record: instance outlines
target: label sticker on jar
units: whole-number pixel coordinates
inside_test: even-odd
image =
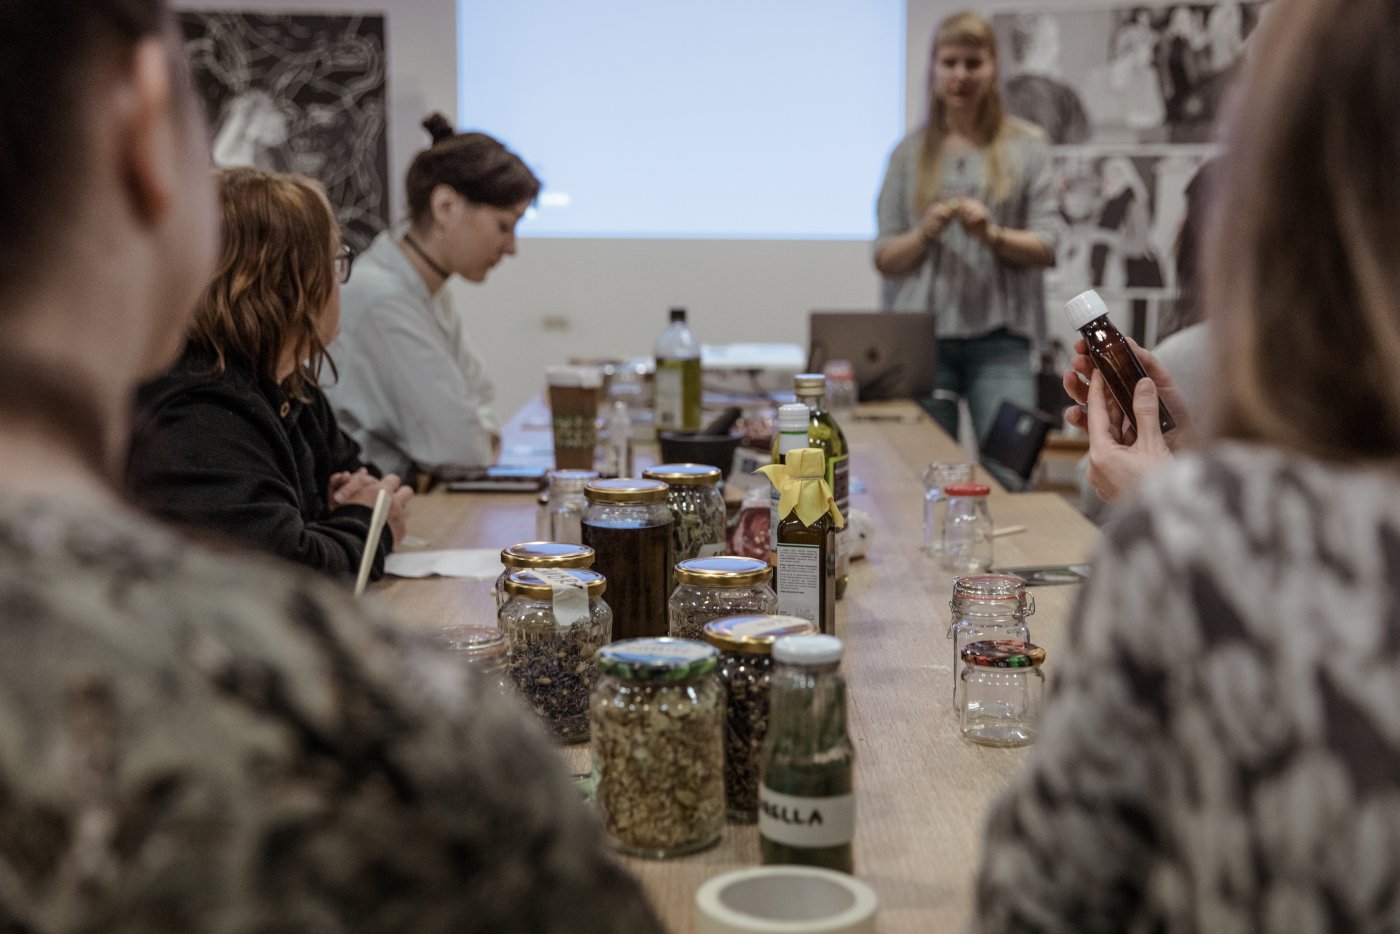
[[[811,621],[801,617],[783,616],[759,616],[734,623],[728,630],[731,635],[740,638],[753,638],[815,632]]]
[[[711,543],[700,546],[697,556],[699,558],[707,558],[721,555],[725,553],[725,547],[724,543]]]
[[[553,568],[532,568],[528,573],[551,587],[553,608],[556,624],[562,629],[591,618],[586,585],[577,577],[563,569]]]
[[[855,827],[855,795],[851,794],[823,797],[802,797],[782,794],[760,784],[759,795],[759,831],[761,836],[780,844],[804,848],[818,848],[842,845],[853,842]]]

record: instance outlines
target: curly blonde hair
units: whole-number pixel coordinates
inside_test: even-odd
[[[221,221],[222,245],[215,275],[197,309],[188,340],[215,356],[218,373],[232,365],[276,380],[278,367],[290,349],[299,363],[280,385],[291,397],[306,401],[310,390],[318,386],[322,366],[330,362],[318,325],[336,287],[333,239],[336,223],[323,187],[311,178],[247,168],[231,168],[217,171]]]

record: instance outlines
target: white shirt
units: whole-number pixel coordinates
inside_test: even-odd
[[[339,374],[335,383],[324,387],[343,428],[362,446],[365,460],[404,477],[413,466],[431,471],[449,465],[485,465],[493,462],[492,435],[495,418],[488,407],[495,395],[479,355],[472,349],[457,314],[450,305],[437,303],[391,233],[384,231],[356,261],[350,281],[341,291],[341,332],[329,349]]]

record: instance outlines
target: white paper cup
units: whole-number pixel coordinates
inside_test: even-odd
[[[701,934],[875,934],[876,895],[868,885],[847,874],[819,868],[789,865],[773,865],[735,871],[708,879],[696,892],[697,931]]]

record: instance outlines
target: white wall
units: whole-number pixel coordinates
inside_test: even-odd
[[[469,331],[483,350],[499,392],[498,409],[507,415],[541,387],[541,366],[571,356],[629,356],[648,352],[672,305],[688,306],[695,331],[706,342],[789,340],[806,345],[806,315],[812,308],[853,309],[878,307],[879,286],[865,241],[778,241],[529,239],[521,240],[519,254],[497,268],[483,288],[455,281],[453,299],[469,313]],[[389,160],[394,218],[402,217],[402,178],[411,157],[427,140],[418,123],[431,109],[456,114],[456,9],[454,0],[384,0],[370,5],[334,0],[264,0],[248,8],[275,11],[372,12],[375,5],[385,10],[389,85]],[[969,4],[955,0],[908,0],[907,112],[911,125],[921,120],[926,92],[928,42],[936,21]],[[978,9],[1069,5],[1078,0],[993,0]],[[181,0],[183,8],[240,9],[240,0]],[[879,178],[871,178],[872,211]]]

